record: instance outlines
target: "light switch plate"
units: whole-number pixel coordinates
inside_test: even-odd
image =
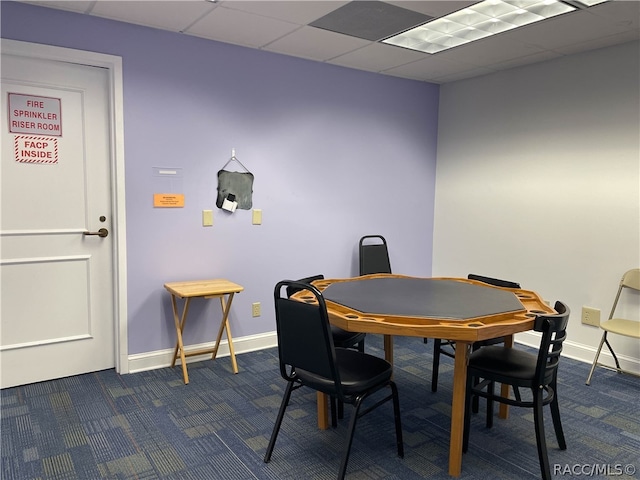
[[[202,213],[202,225],[205,226],[213,226],[213,211],[211,210],[203,210]]]
[[[260,209],[253,209],[252,220],[252,224],[255,225],[261,225],[262,223],[262,210]]]

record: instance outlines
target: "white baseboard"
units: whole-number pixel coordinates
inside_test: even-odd
[[[133,373],[161,368],[170,366],[174,350],[174,348],[140,354],[129,355],[128,359],[129,373]],[[236,355],[269,348],[277,347],[277,336],[275,331],[261,334],[237,338],[233,342]],[[596,352],[596,348],[576,343],[565,341],[563,345],[563,356],[586,363],[591,365]],[[532,332],[525,332],[516,335],[515,341],[522,344],[536,348],[540,345],[540,335]],[[622,368],[640,374],[640,359],[618,355],[619,360]],[[601,353],[600,362],[614,366],[613,357],[605,347]],[[214,347],[214,342],[186,346],[186,352]],[[226,340],[222,340],[217,357],[225,357],[229,356],[228,344]],[[200,361],[208,359],[210,355],[205,354],[188,357],[187,363]]]
[[[128,355],[128,361],[129,373],[133,373],[150,370],[169,367],[172,361],[174,348],[164,350],[148,352],[141,354]],[[277,347],[277,336],[275,331],[261,334],[237,338],[233,338],[233,344],[236,355],[269,348]],[[190,345],[185,348],[185,352],[213,348],[216,342],[209,342],[196,345]],[[222,339],[216,358],[225,357],[229,356],[228,342]],[[196,362],[212,358],[210,354],[204,354],[202,355],[196,355],[187,358],[187,363]],[[176,364],[181,364],[179,359]]]
[[[574,359],[591,365],[595,356],[597,348],[573,342],[566,340],[563,344],[562,356]],[[515,341],[522,344],[536,348],[540,345],[540,334],[529,332],[524,332],[515,335]],[[640,374],[640,359],[618,354],[616,353],[622,369]],[[613,357],[605,345],[602,350],[600,355],[599,362],[614,368],[615,364]]]

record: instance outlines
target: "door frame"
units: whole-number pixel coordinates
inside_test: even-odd
[[[127,313],[127,282],[126,237],[125,182],[123,101],[123,84],[122,57],[81,50],[13,40],[1,38],[1,53],[21,56],[26,58],[79,64],[103,68],[108,71],[109,95],[108,103],[110,132],[109,137],[110,147],[111,203],[113,215],[112,229],[114,237],[112,256],[112,275],[113,293],[115,365],[116,372],[123,374],[129,373],[128,356]]]

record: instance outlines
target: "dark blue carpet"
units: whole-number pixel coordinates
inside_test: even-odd
[[[238,355],[240,374],[234,375],[227,360],[192,363],[189,367],[190,385],[184,385],[179,367],[121,376],[111,370],[1,390],[1,476],[2,480],[53,479],[230,479],[334,479],[339,465],[351,407],[345,405],[345,418],[335,430],[319,431],[316,427],[315,392],[303,389],[294,391],[270,464],[262,462],[285,385],[279,374],[276,348]],[[359,420],[346,476],[353,479],[447,479],[452,371],[451,360],[443,356],[438,393],[430,392],[432,341],[425,345],[421,338],[400,338],[395,339],[395,379],[399,387],[405,447],[405,459],[396,456],[391,403],[385,405]],[[598,368],[590,387],[583,385],[590,365],[563,358],[560,365],[559,388],[561,412],[568,450],[559,451],[550,421],[546,425],[550,462],[558,477],[639,478],[634,469],[640,468],[640,379]],[[463,457],[462,479],[534,479],[540,477],[531,410],[511,408],[509,421],[496,419],[493,429],[485,429],[483,405],[480,413],[472,418],[470,451]],[[367,352],[383,356],[381,336],[367,336]]]

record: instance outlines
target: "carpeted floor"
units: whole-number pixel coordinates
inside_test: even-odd
[[[336,429],[320,431],[316,428],[315,393],[307,389],[295,390],[270,463],[265,465],[263,458],[286,383],[280,378],[276,348],[238,355],[239,374],[233,375],[228,358],[189,364],[190,385],[184,385],[179,367],[121,376],[111,370],[1,390],[1,479],[6,480],[49,479],[238,479],[335,479],[340,460],[351,406],[345,406],[345,417]],[[395,339],[395,379],[399,387],[405,447],[405,459],[396,456],[391,403],[362,418],[358,423],[346,477],[353,479],[447,479],[452,369],[451,360],[443,356],[438,393],[430,392],[432,341],[425,345],[421,338],[400,338]],[[640,468],[640,379],[598,368],[590,387],[583,385],[590,366],[563,357],[560,365],[559,390],[562,417],[568,450],[559,451],[547,411],[547,440],[552,471],[559,477],[620,478],[640,478],[635,470]],[[512,408],[509,420],[495,420],[493,429],[484,428],[483,405],[480,414],[472,418],[470,451],[464,455],[461,479],[539,479],[539,472],[531,410]],[[383,356],[381,336],[367,336],[367,352]]]

